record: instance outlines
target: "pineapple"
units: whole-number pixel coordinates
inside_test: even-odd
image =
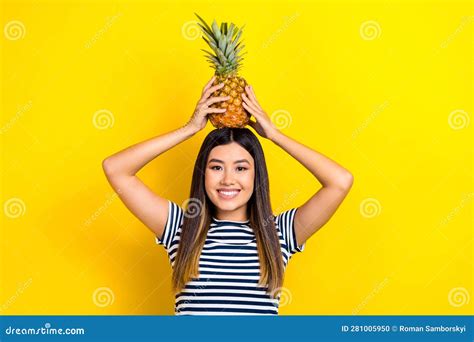
[[[243,27],[239,29],[232,22],[229,26],[224,21],[219,27],[214,19],[211,27],[198,15],[195,13],[202,24],[198,23],[203,33],[203,38],[211,49],[212,53],[206,50],[201,50],[206,53],[206,57],[215,71],[216,78],[213,85],[221,83],[225,84],[222,88],[213,93],[212,96],[229,96],[230,100],[212,104],[211,107],[216,108],[225,108],[228,110],[224,113],[213,113],[209,114],[209,119],[214,127],[219,128],[227,127],[238,128],[244,128],[250,120],[250,116],[242,105],[242,95],[247,84],[246,80],[237,74],[243,60],[241,52],[245,45],[240,45],[239,40],[241,36]]]

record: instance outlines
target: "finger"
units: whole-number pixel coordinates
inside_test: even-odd
[[[247,92],[250,99],[254,102],[256,106],[260,107],[260,105],[256,98],[255,93],[254,95],[253,88],[251,86],[247,86],[246,89]]]
[[[260,115],[261,115],[259,111],[249,106],[247,103],[243,102],[242,103],[243,107],[250,113],[256,117],[260,117]]]
[[[253,106],[257,109],[259,109],[258,107],[250,97],[250,96],[244,93],[242,93],[242,99],[246,102],[247,102],[248,105]]]
[[[203,98],[207,99],[213,93],[217,90],[221,88],[225,85],[224,83],[220,83],[210,88],[203,94]]]
[[[226,112],[227,109],[225,108],[208,108],[201,111],[206,114],[211,113],[222,113]]]
[[[216,77],[215,74],[208,82],[203,89],[203,93],[211,86]]]
[[[219,97],[212,97],[205,102],[206,105],[208,106],[212,104],[217,102],[226,101],[230,99],[230,96],[223,96]]]
[[[244,94],[242,94],[243,102],[244,103],[246,104],[250,107],[255,111],[259,112],[260,113],[262,111],[261,108],[259,108]]]

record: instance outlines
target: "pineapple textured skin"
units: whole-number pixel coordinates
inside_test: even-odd
[[[238,128],[244,128],[250,120],[250,116],[242,105],[242,95],[245,91],[245,87],[247,83],[245,79],[237,75],[227,77],[221,76],[216,77],[213,86],[222,83],[226,84],[222,88],[213,93],[213,96],[229,96],[230,100],[212,104],[211,107],[216,108],[225,108],[228,110],[224,113],[215,113],[209,114],[209,119],[214,127],[219,128],[227,127]]]

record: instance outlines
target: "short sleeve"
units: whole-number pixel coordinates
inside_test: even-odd
[[[181,207],[175,203],[168,200],[168,217],[167,222],[165,226],[163,234],[161,238],[159,236],[155,236],[155,240],[157,244],[163,245],[168,250],[170,250],[173,241],[178,231],[178,229],[182,224],[183,217],[184,213]]]
[[[288,252],[292,255],[298,252],[302,252],[304,250],[306,243],[304,243],[298,247],[297,243],[294,225],[294,221],[296,212],[299,208],[294,208],[283,212],[275,217],[275,222],[277,227],[280,231],[287,248],[286,248]]]

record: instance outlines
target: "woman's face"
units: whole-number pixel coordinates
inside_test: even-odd
[[[242,147],[238,144],[233,142],[229,144],[217,146],[211,150],[207,161],[205,173],[205,186],[206,192],[211,201],[215,205],[217,212],[217,219],[243,221],[248,219],[247,214],[247,203],[253,194],[255,173],[254,160],[252,156]]]

